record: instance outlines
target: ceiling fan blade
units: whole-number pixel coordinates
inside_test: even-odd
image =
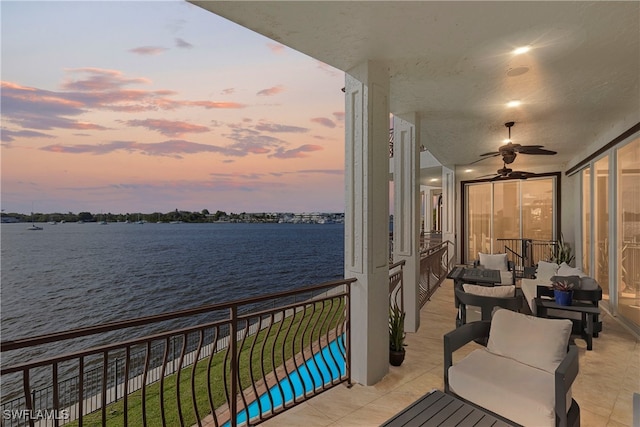
[[[518,151],[523,154],[544,155],[553,155],[557,154],[557,152],[550,150],[545,149],[536,147],[528,147],[524,146],[526,147],[521,147]]]
[[[488,156],[495,157],[501,154],[500,152],[488,152],[490,153],[486,153],[479,155],[482,156]]]
[[[483,157],[475,161],[468,164],[468,165],[472,165],[479,162],[487,159],[493,157],[495,157],[500,154],[498,153],[495,154],[495,155],[488,157]]]

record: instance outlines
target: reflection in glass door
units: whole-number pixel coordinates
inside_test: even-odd
[[[610,260],[609,253],[609,189],[609,156],[605,156],[594,164],[594,210],[593,214],[594,228],[593,244],[595,244],[594,277],[603,289],[603,300],[609,300],[609,264]]]
[[[617,203],[618,224],[618,259],[620,260],[617,274],[618,292],[617,290],[618,302],[617,312],[636,325],[640,327],[640,138],[619,149],[617,155],[618,162],[617,169],[617,188],[618,192]]]
[[[582,271],[586,274],[591,274],[590,268],[591,238],[591,167],[586,167],[582,173],[582,210],[583,214],[582,223]]]

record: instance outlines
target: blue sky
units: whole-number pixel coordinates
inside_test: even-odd
[[[185,2],[57,2],[1,1],[2,24],[2,208],[7,212],[63,212],[167,212],[175,209],[238,212],[289,211],[344,211],[344,124],[344,73]]]

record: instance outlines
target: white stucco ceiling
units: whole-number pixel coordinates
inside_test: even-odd
[[[372,2],[326,1],[191,1],[195,4],[346,72],[365,61],[379,61],[388,67],[391,86],[390,108],[394,115],[417,111],[421,119],[421,142],[444,165],[464,165],[479,159],[480,154],[496,150],[507,136],[505,122],[516,121],[511,137],[515,144],[539,144],[559,154],[555,156],[519,155],[512,167],[521,170],[543,171],[563,170],[588,153],[590,144],[607,142],[640,120],[640,2],[532,2],[376,1]],[[499,156],[474,165],[478,174],[497,169],[502,165]],[[531,52],[513,56],[512,49],[523,45],[532,46]],[[512,100],[522,101],[521,107],[507,108],[505,104]]]

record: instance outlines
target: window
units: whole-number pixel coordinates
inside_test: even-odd
[[[556,196],[557,174],[556,175],[525,180],[509,180],[494,182],[463,182],[464,201],[463,206],[464,228],[463,251],[463,259],[468,262],[477,259],[478,252],[491,253],[503,253],[510,250],[522,256],[523,238],[546,242],[540,246],[544,251],[545,256],[539,255],[535,260],[549,257],[548,242],[554,239],[556,226]],[[511,253],[510,258],[519,265],[527,264],[524,260],[518,261],[517,257]]]

